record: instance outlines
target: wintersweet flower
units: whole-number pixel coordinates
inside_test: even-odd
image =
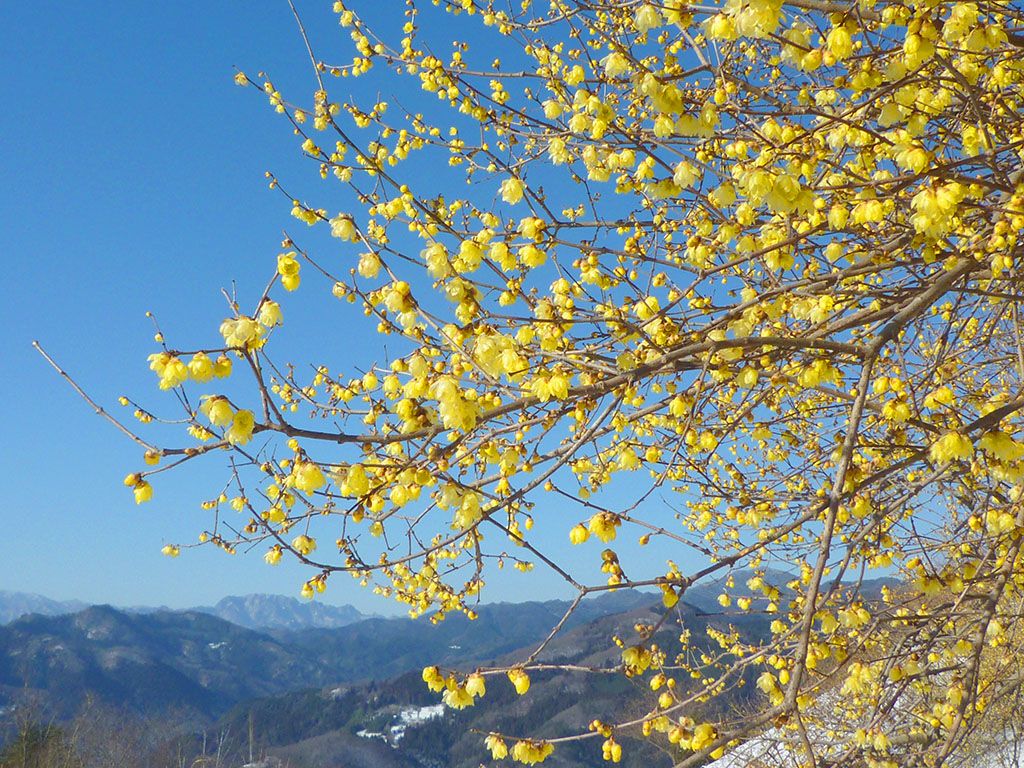
[[[264,330],[254,319],[246,316],[232,318],[225,318],[220,327],[220,332],[225,340],[225,344],[230,347],[238,347],[255,348]]]
[[[251,440],[255,423],[253,411],[243,409],[235,413],[230,426],[225,436],[229,443],[233,444],[246,444]]]
[[[459,506],[456,510],[454,516],[453,525],[457,528],[465,530],[471,527],[481,519],[482,515],[478,494],[470,492],[463,497]]]
[[[188,433],[196,439],[205,442],[217,436],[208,429],[200,425],[192,424],[187,429]]]
[[[188,374],[195,382],[204,383],[210,380],[214,374],[214,369],[212,361],[205,353],[199,352],[194,355],[188,366]]]
[[[853,51],[853,43],[851,35],[844,26],[839,26],[831,30],[827,37],[826,44],[829,50],[837,60],[842,60],[850,56]]]
[[[445,690],[442,695],[442,701],[448,706],[455,709],[462,709],[475,704],[474,697],[463,687],[457,686]]]
[[[282,557],[282,549],[280,545],[275,545],[263,556],[266,563],[272,566],[278,565]]]
[[[571,543],[574,545],[580,544],[586,541],[590,535],[590,531],[582,524],[578,524],[571,529],[569,534]]]
[[[292,547],[303,556],[307,556],[316,549],[316,542],[314,538],[304,535],[298,535],[292,542]]]
[[[757,369],[748,365],[743,368],[736,378],[736,383],[738,387],[749,389],[755,386],[758,380],[759,375]]]
[[[455,265],[462,272],[472,272],[479,268],[483,260],[483,251],[480,244],[474,240],[465,240],[460,244],[459,255]]]
[[[310,494],[317,489],[325,485],[325,478],[318,465],[312,462],[305,462],[297,463],[294,470],[295,476],[295,488]]]
[[[508,753],[508,749],[504,741],[499,737],[492,734],[486,737],[485,742],[485,746],[491,751],[493,760],[501,760],[507,757]]]
[[[546,225],[544,221],[536,217],[526,217],[519,222],[518,231],[524,238],[529,239],[536,240],[541,236]]]
[[[356,464],[351,466],[348,471],[346,479],[349,495],[362,496],[368,492],[369,488],[369,481],[363,465]]]
[[[957,432],[948,432],[929,448],[929,456],[932,461],[939,464],[971,456],[974,452],[973,442],[968,437]]]
[[[438,666],[431,666],[424,668],[422,674],[422,679],[427,685],[429,689],[436,692],[445,689],[445,678],[441,675]]]
[[[711,724],[705,723],[696,726],[689,748],[696,752],[702,749],[713,741],[717,736],[717,731]]]
[[[631,646],[622,651],[622,659],[624,664],[640,672],[645,671],[651,665],[651,654],[649,650],[642,646]]]
[[[330,220],[331,234],[333,236],[350,242],[354,242],[359,238],[352,217],[340,213],[338,216]]]
[[[1024,444],[1016,441],[1007,433],[1000,431],[990,431],[983,435],[979,442],[979,446],[985,453],[1002,461],[1016,461],[1024,457]]]
[[[523,695],[529,690],[530,684],[530,679],[527,673],[520,669],[513,669],[508,672],[508,677],[516,689],[517,694]]]
[[[634,22],[639,32],[643,33],[661,26],[662,20],[660,15],[656,9],[650,4],[644,4],[634,13]]]
[[[282,285],[289,291],[295,290],[299,285],[301,277],[299,276],[300,266],[299,262],[295,259],[295,251],[278,255],[278,272],[281,277]]]
[[[135,502],[137,505],[151,500],[153,493],[150,483],[144,480],[139,480],[135,485],[133,491]]]
[[[270,300],[265,300],[260,306],[257,319],[260,324],[267,327],[273,327],[282,323],[282,312],[278,303]]]
[[[158,376],[162,376],[165,367],[170,358],[169,353],[154,353],[148,356],[149,366]]]
[[[467,679],[465,686],[465,690],[473,696],[476,697],[482,697],[486,694],[485,680],[482,674],[476,673],[472,673]]]
[[[519,248],[517,252],[517,257],[522,264],[528,267],[533,268],[539,267],[545,263],[547,258],[546,252],[532,244]]]
[[[601,59],[600,64],[604,66],[605,75],[610,78],[616,77],[628,71],[629,67],[629,62],[620,52],[613,52]]]
[[[230,404],[226,398],[217,396],[207,396],[203,398],[200,406],[200,410],[210,421],[213,426],[220,427],[228,427],[231,423],[234,416],[234,412]]]
[[[357,267],[357,271],[360,276],[368,279],[376,277],[381,267],[381,262],[379,257],[376,253],[370,252],[360,253]]]
[[[604,742],[602,747],[603,757],[605,760],[617,763],[621,761],[622,753],[621,745],[615,742],[614,738],[609,738]]]
[[[607,543],[616,538],[617,533],[616,529],[621,523],[618,517],[612,513],[600,512],[592,516],[589,521],[588,526],[590,532],[596,535],[602,542]]]
[[[510,178],[503,181],[501,185],[501,195],[504,202],[511,204],[515,204],[522,200],[523,196],[523,186],[521,180],[514,178]]]
[[[150,368],[156,372],[160,379],[158,386],[164,390],[173,388],[185,382],[189,375],[189,368],[177,357],[164,352],[149,356]]]
[[[531,740],[521,740],[514,745],[512,751],[512,756],[514,760],[527,764],[534,764],[541,763],[553,752],[554,748],[551,743]]]
[[[180,550],[178,546],[172,545],[166,545],[161,549],[161,553],[166,556],[172,557],[176,557],[180,555]]]
[[[230,376],[232,371],[232,361],[224,354],[220,354],[213,365],[213,375],[217,378],[225,378]]]

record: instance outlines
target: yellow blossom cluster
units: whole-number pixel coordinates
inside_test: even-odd
[[[332,236],[321,246],[301,226],[264,260],[268,288],[252,302],[233,301],[214,348],[185,353],[163,346],[148,359],[158,383],[185,411],[175,420],[135,407],[138,423],[188,431],[185,447],[140,436],[146,468],[125,478],[138,504],[152,499],[151,472],[231,451],[226,487],[201,502],[218,524],[201,539],[226,551],[257,543],[270,566],[295,556],[317,570],[301,590],[312,598],[342,573],[436,622],[455,612],[470,616],[492,566],[527,573],[541,564],[580,596],[623,587],[650,588],[662,614],[610,640],[604,673],[648,678],[646,714],[599,713],[599,727],[563,738],[599,742],[605,761],[622,761],[622,734],[638,729],[688,767],[721,755],[762,728],[775,727],[808,764],[881,764],[945,759],[1015,696],[1013,658],[1024,646],[1024,565],[1020,543],[1024,520],[1024,357],[1021,352],[1024,105],[1024,12],[1013,3],[873,0],[846,6],[785,0],[723,0],[702,6],[671,0],[592,4],[574,0],[502,5],[476,0],[412,5],[386,33],[371,29],[369,3],[334,3],[350,58],[320,63],[309,103],[264,81],[263,93],[326,184],[348,188],[342,200],[323,206],[286,197],[295,219]],[[485,674],[502,674],[525,696],[537,657],[473,674],[428,667],[422,679],[451,707],[464,709],[484,694]],[[688,589],[712,583],[722,615],[696,640],[682,618]],[[552,743],[492,733],[485,741],[494,759],[536,764],[551,754]],[[290,349],[281,324],[304,316],[318,290],[335,309],[301,332],[317,351]],[[336,96],[333,78],[361,78],[373,69],[375,92],[426,94],[426,105],[401,110],[349,84]],[[715,700],[756,679],[758,714],[716,717]],[[231,374],[233,362],[254,376],[218,393],[204,387]],[[806,722],[831,733],[826,741],[800,733]]]

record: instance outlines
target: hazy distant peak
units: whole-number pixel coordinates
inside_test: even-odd
[[[63,601],[54,600],[37,594],[0,590],[0,625],[6,624],[24,615],[33,613],[48,616],[63,615],[77,612],[87,607],[88,604],[77,600]]]
[[[250,594],[242,596],[229,596],[222,599],[213,607],[202,607],[195,610],[212,614],[235,624],[252,629],[285,629],[338,628],[358,621],[367,617],[351,605],[336,606],[315,602],[305,602],[288,596],[265,594]]]

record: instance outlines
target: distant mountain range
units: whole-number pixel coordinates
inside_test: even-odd
[[[24,615],[35,613],[46,616],[62,615],[83,610],[88,604],[77,600],[65,601],[58,601],[36,594],[0,590],[0,624],[6,624]]]
[[[564,600],[480,605],[475,622],[454,614],[438,624],[401,618],[365,617],[350,606],[334,607],[274,596],[228,597],[212,608],[178,611],[95,607],[55,616],[78,606],[29,595],[0,593],[3,610],[33,611],[0,627],[0,752],[26,720],[64,722],[106,711],[117,722],[133,717],[151,731],[136,744],[161,744],[178,756],[166,763],[147,751],[137,765],[152,768],[193,763],[214,741],[235,756],[222,766],[299,764],[316,768],[344,761],[352,768],[375,766],[407,768],[475,768],[484,756],[473,729],[524,732],[550,738],[570,730],[585,730],[592,718],[617,712],[633,717],[651,691],[622,676],[545,672],[534,674],[529,696],[517,696],[505,680],[488,678],[488,695],[476,706],[461,712],[446,709],[419,721],[416,714],[437,706],[438,695],[427,690],[419,675],[430,664],[467,671],[490,664],[507,665],[528,657],[571,605]],[[620,651],[608,641],[613,635],[632,643],[638,624],[650,623],[661,611],[660,593],[619,590],[583,600],[537,660],[589,667],[615,666]],[[695,647],[710,646],[709,628],[733,629],[751,641],[767,633],[768,616],[723,610],[717,600],[724,587],[734,596],[746,594],[748,573],[735,572],[732,587],[717,582],[691,587],[655,639],[670,658],[678,651],[679,621],[691,634]],[[592,742],[561,746],[553,767],[602,765],[600,753]],[[654,768],[674,762],[645,742],[634,739],[629,750],[638,763]],[[741,708],[750,685],[715,706]],[[764,579],[784,590],[790,574],[772,571]],[[878,592],[884,579],[864,585],[867,593]],[[274,758],[253,764],[252,755]]]
[[[307,688],[389,678],[433,663],[466,664],[493,658],[540,640],[563,615],[570,604],[565,601],[480,606],[476,622],[457,615],[435,625],[423,620],[371,618],[334,628],[250,630],[201,611],[126,612],[107,606],[94,606],[72,614],[54,616],[28,615],[0,627],[0,710],[30,703],[41,712],[63,719],[75,713],[86,698],[147,716],[174,709],[203,721],[218,717],[238,701]],[[650,594],[623,592],[584,602],[568,623],[568,627],[657,599]],[[241,616],[252,618],[241,599]],[[250,606],[268,603],[257,599]]]
[[[338,628],[370,617],[350,605],[334,606],[312,601],[303,601],[282,595],[253,594],[244,596],[227,596],[213,606],[197,607],[187,610],[209,614],[248,629],[272,629],[295,630],[313,628]],[[59,616],[78,612],[88,607],[87,603],[75,600],[67,601],[56,601],[40,595],[20,592],[0,591],[0,626],[26,615]],[[145,614],[170,610],[164,607],[130,607],[118,609],[126,612]]]
[[[213,607],[198,607],[193,610],[209,614],[246,628],[294,630],[314,628],[333,629],[357,622],[369,617],[350,605],[335,606],[313,601],[304,601],[281,595],[252,594],[244,596],[230,596],[222,599]]]
[[[248,629],[269,630],[336,629],[368,619],[380,619],[378,615],[362,613],[351,605],[334,606],[315,601],[308,601],[282,595],[252,594],[243,596],[227,596],[212,606],[200,606],[184,610],[208,614]],[[36,594],[0,590],[0,625],[9,623],[22,616],[32,614],[55,616],[76,613],[88,607],[87,603],[78,600],[58,601]],[[692,586],[683,598],[698,609],[719,612],[718,597],[723,590],[726,577]],[[615,612],[614,608],[628,605],[632,598],[621,596],[631,594],[628,590],[608,593],[596,600],[586,600],[576,614],[588,617]],[[736,597],[750,593],[745,583],[750,574],[744,570],[731,574],[736,586],[728,590]],[[765,574],[765,580],[781,588],[794,576],[781,571],[770,571]],[[117,608],[123,612],[143,614],[172,611],[165,607],[132,606]],[[867,592],[877,591],[880,584],[895,581],[890,579],[876,579],[867,586]],[[657,600],[657,593],[649,593],[649,600]],[[562,604],[553,600],[550,605]],[[503,604],[488,604],[495,607]]]
[[[369,618],[336,628],[249,630],[200,611],[125,612],[104,605],[61,616],[28,615],[0,627],[0,749],[12,739],[26,713],[35,722],[67,722],[84,712],[117,712],[115,719],[137,718],[153,731],[140,744],[175,738],[174,755],[196,757],[214,741],[234,758],[219,764],[239,768],[250,754],[278,756],[264,765],[335,766],[341,758],[351,767],[474,768],[484,756],[479,739],[469,729],[527,730],[548,737],[565,728],[584,729],[594,716],[637,706],[643,690],[621,676],[535,673],[529,697],[518,697],[508,682],[494,679],[482,704],[463,712],[437,708],[439,696],[426,688],[419,674],[424,666],[436,663],[468,671],[491,662],[505,663],[529,655],[566,613],[568,600],[480,606],[475,622],[455,614],[436,625],[422,620]],[[660,607],[659,594],[622,590],[583,601],[538,660],[601,666],[615,663],[619,650],[609,643],[610,636],[633,637],[637,621],[651,621]],[[680,603],[680,616],[698,637],[706,638],[706,627],[722,620],[701,618],[696,607]],[[600,765],[600,750],[579,752],[573,747],[553,765]],[[679,628],[659,632],[658,641],[669,653],[675,646]],[[741,619],[743,633],[758,632],[763,619]],[[164,761],[145,755],[139,764],[163,768]]]

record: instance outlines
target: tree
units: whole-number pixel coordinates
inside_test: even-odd
[[[1016,438],[1024,404],[1019,231],[1024,227],[1021,94],[1024,12],[1017,3],[872,0],[730,0],[720,7],[669,0],[560,0],[515,4],[442,0],[376,29],[359,15],[363,5],[334,3],[355,51],[322,59],[307,45],[317,81],[311,102],[301,106],[265,80],[237,73],[238,85],[257,85],[300,137],[304,154],[343,185],[344,211],[293,200],[293,216],[339,238],[334,251],[315,252],[290,235],[264,294],[236,302],[217,349],[165,345],[149,360],[162,388],[176,392],[192,441],[180,448],[132,430],[151,466],[125,478],[140,503],[152,497],[152,473],[229,453],[229,488],[207,506],[229,504],[250,517],[237,531],[220,515],[203,539],[228,551],[263,542],[268,564],[293,556],[309,566],[308,597],[346,571],[419,614],[472,613],[488,567],[552,567],[582,596],[622,586],[660,588],[665,616],[622,645],[620,673],[651,680],[650,714],[628,723],[596,718],[591,731],[563,738],[603,740],[605,757],[620,760],[616,735],[633,728],[671,745],[679,767],[700,764],[770,726],[806,765],[939,765],[1020,686],[1024,444]],[[693,584],[752,568],[748,594],[721,594],[723,607],[770,614],[772,634],[760,644],[722,635],[720,654],[694,663],[659,650],[650,640]],[[332,290],[345,310],[372,317],[393,358],[352,362],[322,324],[323,357],[285,366],[274,332],[303,291]],[[517,666],[474,673],[427,669],[423,677],[455,707],[471,705],[489,675],[506,675],[525,694],[541,649]],[[530,528],[539,515],[557,518],[570,540],[600,558],[603,582],[587,584],[547,555]],[[760,692],[756,712],[695,723],[692,705],[736,686],[753,669]],[[687,571],[611,543],[627,535],[702,553],[707,565]],[[495,756],[539,763],[556,743],[494,733],[486,740]],[[364,103],[332,99],[333,79],[371,74],[396,97]],[[879,598],[860,590],[865,576],[898,578]],[[228,397],[218,385],[228,377],[248,382]],[[789,583],[772,583],[768,568],[793,571]]]

